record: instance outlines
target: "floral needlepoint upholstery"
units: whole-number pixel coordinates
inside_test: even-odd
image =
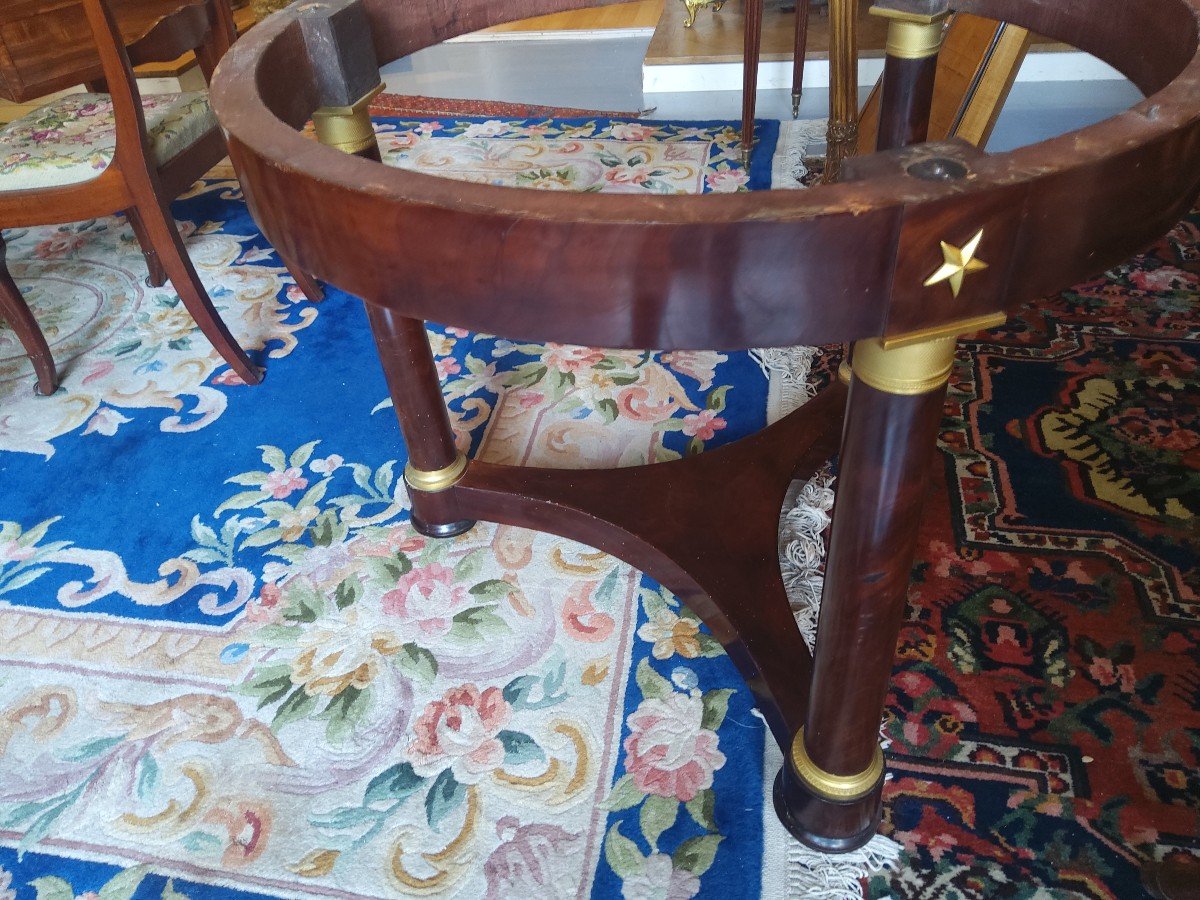
[[[84,182],[100,175],[112,161],[116,144],[115,123],[111,100],[107,94],[80,93],[61,97],[0,129],[0,191],[56,187]],[[217,125],[204,93],[144,95],[142,102],[149,140],[157,163],[165,164]]]

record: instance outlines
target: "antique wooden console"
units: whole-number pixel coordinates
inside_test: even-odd
[[[961,142],[922,143],[943,8],[928,2],[889,2],[896,22],[882,103],[879,153],[845,161],[841,182],[811,190],[682,197],[570,195],[455,182],[382,166],[362,101],[379,82],[375,60],[392,60],[456,35],[517,18],[589,5],[583,0],[320,0],[299,3],[256,28],[224,58],[212,94],[254,214],[271,241],[306,271],[364,298],[406,443],[415,525],[427,535],[456,535],[481,518],[555,532],[611,552],[658,578],[702,616],[742,671],[788,760],[775,786],[778,812],[795,837],[819,849],[846,850],[865,843],[878,825],[884,768],[878,733],[947,379],[959,336],[1002,321],[1007,311],[1118,263],[1162,235],[1187,211],[1200,189],[1200,0],[961,0],[956,8],[1020,25],[1095,54],[1125,73],[1146,95],[1144,102],[1098,125],[1006,154],[987,155]],[[567,471],[506,467],[466,460],[456,451],[422,321],[428,319],[520,339],[648,349],[720,349],[854,342],[852,372],[794,414],[749,439],[701,456],[642,469]],[[832,454],[839,453],[839,484],[815,654],[809,654],[791,617],[776,557],[777,519],[790,480],[808,475]],[[298,131],[315,114],[325,140],[346,152],[309,140]]]

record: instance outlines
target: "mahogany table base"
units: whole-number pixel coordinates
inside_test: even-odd
[[[460,0],[453,4],[388,0],[313,0],[272,17],[226,55],[212,95],[256,218],[291,263],[364,298],[409,458],[405,473],[416,526],[431,536],[454,535],[483,519],[553,532],[608,551],[659,580],[702,618],[742,672],[787,759],[774,793],[780,817],[797,839],[822,850],[845,851],[867,842],[879,821],[884,762],[878,737],[957,336],[995,325],[1022,301],[1053,293],[1129,256],[1173,225],[1194,200],[1200,147],[1200,0],[1052,4],[1027,0],[960,0],[957,8],[1021,26],[1095,53],[1152,96],[1126,113],[1064,138],[992,157],[951,142],[900,147],[925,135],[945,0],[878,0],[878,11],[890,19],[878,149],[886,151],[847,164],[844,183],[811,190],[673,198],[566,196],[462,183],[381,167],[364,101],[380,82],[375,54],[391,60],[459,34],[516,18],[586,5],[590,0]],[[619,348],[732,350],[791,344],[854,343],[846,388],[836,383],[798,411],[754,436],[697,457],[642,468],[590,471],[509,468],[466,460],[456,446],[422,318],[509,337]],[[779,517],[789,483],[814,472],[836,450],[839,470],[815,646],[810,655],[789,609],[777,557]],[[834,0],[831,10],[835,91],[828,176],[837,173],[855,115],[853,24],[857,3]],[[317,113],[337,121],[323,148],[306,143],[296,130]],[[556,291],[566,283],[579,289],[566,299]]]
[[[671,462],[630,468],[573,470],[510,466],[465,460],[456,451],[423,323],[368,303],[367,310],[410,458],[405,474],[413,504],[413,527],[431,538],[459,535],[481,520],[535,529],[582,542],[624,560],[662,583],[705,622],[742,674],[780,747],[789,759],[774,790],[781,820],[800,841],[823,851],[846,851],[862,845],[873,835],[879,823],[882,769],[858,795],[846,801],[816,794],[795,769],[795,743],[811,712],[810,694],[845,686],[852,666],[878,682],[860,695],[883,691],[890,669],[895,633],[880,636],[885,654],[865,668],[851,659],[841,659],[841,671],[826,675],[826,686],[814,684],[814,662],[796,624],[783,582],[778,555],[779,525],[789,485],[812,476],[839,451],[848,400],[847,386],[837,380],[796,411],[754,435],[715,450]],[[868,741],[845,759],[877,755],[878,710],[868,711],[855,736],[838,738],[842,744]],[[896,554],[884,581],[907,581],[910,555]],[[866,389],[865,408],[888,395]],[[843,726],[832,723],[824,729],[836,735]],[[900,397],[902,409],[914,399]]]

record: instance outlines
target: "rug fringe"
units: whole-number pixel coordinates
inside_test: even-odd
[[[772,160],[772,189],[805,189],[804,179],[810,172],[805,163],[805,159],[815,156],[824,156],[824,149],[817,148],[825,142],[827,129],[827,119],[806,119],[808,120],[786,121],[781,124],[776,153]]]
[[[773,423],[801,406],[816,394],[816,388],[810,381],[810,372],[813,364],[821,351],[819,347],[795,346],[789,347],[751,349],[749,354],[756,362],[769,382],[767,409],[767,422]]]
[[[811,653],[814,649],[823,583],[825,551],[824,533],[830,523],[835,494],[833,489],[834,477],[826,466],[803,484],[795,499],[795,505],[783,516],[781,526],[781,566],[785,587],[800,631]]]
[[[821,853],[796,843],[788,855],[789,861],[788,896],[808,900],[862,900],[864,892],[861,880],[883,871],[895,868],[899,861],[902,847],[896,841],[882,835],[876,835],[864,847],[849,853],[833,855]]]

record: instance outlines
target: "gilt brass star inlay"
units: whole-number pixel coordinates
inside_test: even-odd
[[[983,235],[982,228],[960,249],[944,241],[940,242],[945,262],[923,283],[927,287],[948,280],[954,298],[959,295],[965,276],[987,268],[988,264],[974,257]]]

